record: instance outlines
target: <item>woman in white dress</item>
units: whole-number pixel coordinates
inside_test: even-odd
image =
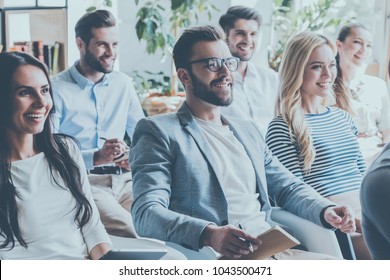
[[[336,106],[350,113],[359,132],[359,142],[363,156],[369,166],[375,158],[382,150],[384,144],[390,141],[390,106],[388,90],[385,81],[373,76],[364,74],[364,66],[372,52],[372,36],[368,29],[362,25],[357,23],[352,23],[343,27],[340,31],[336,43],[338,51],[337,59],[338,69],[338,75],[335,82]]]
[[[50,115],[53,107],[51,86],[47,70],[40,61],[24,53],[13,52],[0,54],[0,170],[0,259],[99,259],[111,249],[111,242],[100,220],[96,206],[92,198],[84,164],[77,146],[71,138],[51,133]]]

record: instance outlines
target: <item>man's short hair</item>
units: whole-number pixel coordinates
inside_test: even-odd
[[[173,57],[176,69],[182,68],[186,68],[188,64],[189,60],[193,54],[193,46],[197,43],[203,41],[212,41],[225,40],[225,36],[222,30],[218,27],[210,25],[204,26],[199,26],[186,29],[182,34],[176,43],[173,49]]]
[[[76,38],[79,37],[88,45],[90,40],[92,37],[92,28],[112,27],[116,25],[116,20],[112,13],[106,10],[96,10],[96,11],[88,13],[84,15],[80,18],[76,24],[75,29]]]
[[[228,9],[226,13],[221,16],[219,22],[220,25],[223,29],[227,36],[228,35],[230,30],[234,27],[235,22],[240,19],[250,20],[254,20],[258,23],[259,29],[262,23],[262,17],[258,11],[254,9],[248,7],[242,6],[233,6]]]

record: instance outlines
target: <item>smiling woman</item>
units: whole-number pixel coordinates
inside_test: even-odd
[[[356,252],[361,258],[369,258],[361,233],[360,223],[361,217],[361,209],[359,199],[359,190],[366,167],[359,146],[357,137],[358,133],[350,115],[341,109],[323,106],[323,99],[333,94],[333,83],[336,77],[336,47],[330,39],[322,35],[307,31],[297,34],[290,40],[284,53],[280,71],[281,88],[278,102],[280,115],[270,123],[266,137],[266,141],[270,149],[278,158],[280,162],[296,176],[309,185],[326,198],[339,205],[352,205],[356,219],[357,232],[351,234]]]
[[[12,81],[11,91],[14,91],[12,119],[11,122],[12,130],[8,131],[9,138],[12,138],[11,142],[22,141],[26,141],[25,137],[32,137],[32,135],[42,132],[45,121],[53,105],[53,102],[50,95],[48,81],[44,73],[34,66],[30,65],[24,65],[17,68]],[[10,159],[13,161],[23,159],[23,155],[12,154]]]
[[[339,33],[337,41],[338,52],[337,59],[339,69],[335,87],[336,97],[336,106],[349,112],[352,116],[359,132],[359,143],[364,157],[368,166],[377,157],[382,150],[385,143],[390,142],[390,102],[387,87],[385,82],[379,78],[362,73],[365,64],[371,56],[373,44],[373,40],[372,35],[366,27],[358,23],[352,23],[342,27]]]
[[[81,155],[75,143],[67,137],[51,133],[51,123],[49,117],[53,107],[52,94],[48,73],[44,65],[33,57],[23,53],[0,53],[0,133],[6,137],[0,137],[0,234],[0,259],[82,259],[89,258],[98,259],[110,249],[110,240],[100,220],[96,207],[92,198]]]

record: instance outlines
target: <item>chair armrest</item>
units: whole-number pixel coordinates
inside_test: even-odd
[[[341,251],[336,237],[333,231],[319,226],[309,221],[297,216],[278,207],[273,207],[271,214],[271,219],[276,222],[286,226],[291,230],[293,234],[301,243],[308,251],[318,253],[331,255],[340,258],[344,258]]]

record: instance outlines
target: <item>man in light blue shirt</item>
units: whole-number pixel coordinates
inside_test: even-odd
[[[54,119],[54,130],[63,133],[73,136],[79,141],[86,166],[89,171],[89,180],[92,187],[92,191],[104,225],[109,233],[115,235],[132,237],[136,236],[129,211],[131,206],[132,196],[131,176],[130,169],[126,156],[120,156],[127,152],[127,146],[123,139],[126,132],[131,139],[136,124],[144,115],[130,78],[124,74],[113,70],[115,60],[117,55],[118,39],[118,33],[115,19],[109,11],[99,10],[83,16],[77,23],[75,28],[77,45],[80,53],[80,60],[76,61],[72,67],[56,75],[52,80],[54,95],[55,110]]]

